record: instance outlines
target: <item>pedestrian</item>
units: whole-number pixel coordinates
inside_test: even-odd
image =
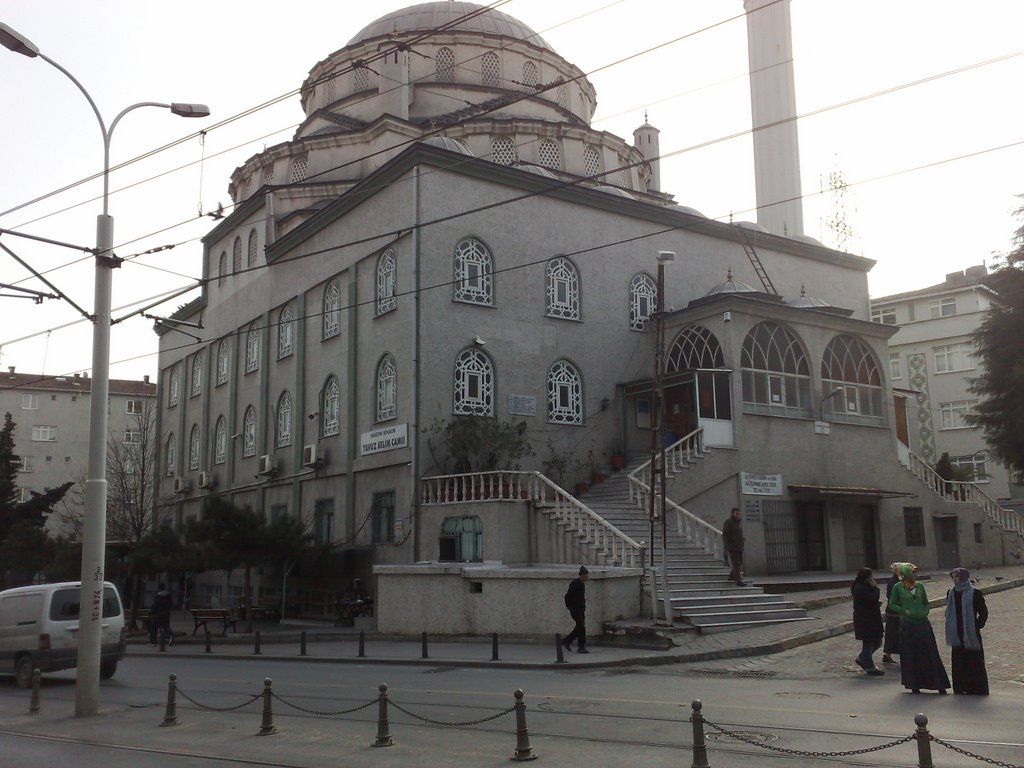
[[[586,638],[585,615],[586,605],[585,584],[589,576],[588,568],[581,565],[577,577],[571,581],[564,597],[565,605],[575,623],[573,630],[563,639],[563,646],[570,651],[573,639],[577,641],[577,652],[585,654],[589,652],[586,647]]]
[[[983,594],[972,587],[968,569],[960,567],[950,573],[954,586],[948,591],[945,621],[946,643],[951,646],[951,660],[952,686],[954,694],[989,695],[989,689],[980,630],[986,625],[988,612]]]
[[[173,645],[173,634],[170,628],[170,617],[172,606],[172,600],[165,583],[160,582],[158,586],[157,592],[153,599],[150,610],[150,620],[149,624],[150,636],[149,646],[156,646],[158,634],[168,638],[167,645]]]
[[[746,586],[742,578],[743,553],[744,549],[744,536],[740,509],[733,507],[730,516],[725,522],[722,529],[724,546],[731,565],[729,577],[734,581],[737,586]]]
[[[897,570],[900,563],[893,563],[889,565],[890,576],[886,584],[886,598],[884,640],[882,662],[888,664],[894,664],[896,660],[892,659],[892,654],[899,654],[899,635],[900,619],[899,615],[891,610],[888,605],[893,588],[900,580]]]
[[[888,605],[900,616],[901,683],[917,695],[922,689],[937,690],[942,695],[951,686],[939,653],[933,631],[928,618],[929,609],[927,596],[924,587],[916,578],[916,565],[902,562],[899,566],[900,582],[894,586]]]
[[[851,586],[853,606],[853,621],[855,638],[862,641],[862,649],[855,661],[868,675],[879,676],[885,673],[874,664],[872,656],[882,643],[883,627],[880,609],[880,590],[873,578],[873,571],[869,568],[863,567],[858,572]]]

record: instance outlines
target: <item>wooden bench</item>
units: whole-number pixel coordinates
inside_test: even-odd
[[[134,613],[136,622],[145,630],[148,630],[151,617],[151,611],[148,609],[136,609]],[[127,612],[129,617],[132,615],[130,608]]]
[[[255,605],[248,609],[251,613],[253,620],[264,620],[279,623],[281,619],[281,614],[279,606]]]
[[[193,633],[193,637],[197,633],[200,626],[208,630],[207,624],[212,621],[222,623],[222,636],[226,636],[229,626],[232,630],[237,632],[236,623],[236,619],[232,618],[230,609],[224,608],[194,608],[189,610],[193,617],[195,625]]]

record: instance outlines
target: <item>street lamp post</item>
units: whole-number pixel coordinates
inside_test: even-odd
[[[108,214],[109,190],[109,160],[111,136],[118,123],[128,113],[141,107],[160,107],[184,117],[206,117],[210,110],[203,104],[146,102],[136,103],[122,110],[107,127],[95,102],[83,85],[65,68],[40,52],[35,44],[5,24],[0,23],[0,44],[12,51],[30,58],[39,57],[69,78],[86,98],[98,121],[103,140],[103,183],[102,212],[97,219],[93,333],[92,378],[90,403],[89,452],[83,529],[75,713],[79,717],[97,714],[102,630],[102,616],[107,488],[106,477],[106,445],[109,385],[109,363],[112,269],[118,266],[113,250],[113,217]]]

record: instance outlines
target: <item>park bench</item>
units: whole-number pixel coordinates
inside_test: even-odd
[[[264,620],[277,623],[281,621],[281,612],[279,606],[267,605],[254,605],[248,609],[251,613],[253,620]]]
[[[236,619],[232,618],[230,609],[224,608],[192,608],[191,611],[195,625],[193,635],[197,633],[199,628],[202,627],[208,631],[208,622],[222,622],[222,636],[226,636],[229,626],[232,630],[237,632],[236,623]]]
[[[134,613],[137,625],[142,627],[144,630],[148,630],[151,614],[150,609],[136,609]],[[131,610],[129,609],[128,613],[131,617]]]

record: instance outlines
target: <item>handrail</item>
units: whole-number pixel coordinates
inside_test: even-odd
[[[675,513],[677,534],[695,543],[711,553],[718,559],[724,559],[724,544],[722,536],[722,531],[670,499],[666,496],[665,501],[666,507],[672,509]],[[640,507],[644,508],[647,495],[651,492],[650,487],[637,478],[628,475],[631,487],[631,498],[635,486],[637,495],[637,502]]]
[[[421,478],[421,504],[450,503],[467,503],[477,501],[519,501],[526,500],[554,505],[554,518],[579,533],[583,542],[610,556],[613,562],[628,567],[641,567],[643,546],[596,513],[565,490],[538,471],[516,471],[497,470],[491,471],[425,477]]]
[[[675,473],[691,463],[696,457],[704,452],[704,442],[703,427],[699,427],[665,448],[666,473]],[[635,480],[639,480],[642,485],[650,487],[650,468],[651,462],[649,458],[648,460],[627,474],[630,481],[630,500],[636,502],[639,498],[634,498]]]
[[[909,454],[910,461],[909,468],[912,474],[923,482],[935,493],[948,501],[978,504],[990,519],[997,524],[1005,531],[1018,533],[1024,537],[1024,518],[1016,511],[1004,508],[975,483],[968,481],[953,481],[942,478],[931,466],[911,450]]]

